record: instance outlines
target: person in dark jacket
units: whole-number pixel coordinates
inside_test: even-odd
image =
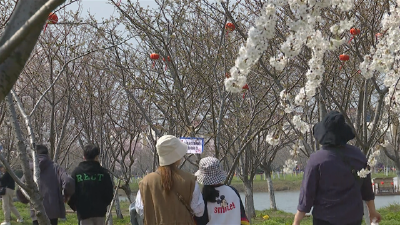
[[[371,221],[374,220],[378,223],[381,219],[381,215],[375,210],[374,198],[374,194],[372,190],[371,177],[369,173],[365,178],[358,176],[357,171],[367,167],[367,161],[366,157],[359,148],[346,143],[355,137],[351,127],[345,123],[344,115],[336,111],[330,111],[323,120],[315,125],[313,129],[313,134],[315,138],[322,146],[320,150],[312,154],[309,159],[306,166],[302,183],[297,211],[293,225],[299,225],[304,216],[313,208],[312,212],[314,225],[361,225],[363,214],[363,201],[365,201],[368,207]]]
[[[3,174],[3,175],[0,179],[0,188],[5,188],[5,193],[2,197],[2,206],[4,214],[4,222],[1,223],[1,225],[10,225],[11,216],[11,212],[18,218],[16,222],[23,222],[23,220],[19,212],[16,208],[13,203],[13,196],[15,188],[15,182],[14,180],[3,165],[0,165],[0,169]]]
[[[58,225],[58,218],[65,218],[66,216],[65,206],[64,202],[74,193],[75,189],[75,183],[71,176],[68,175],[64,169],[50,159],[48,155],[48,150],[46,146],[42,145],[36,145],[35,147],[39,163],[40,174],[39,183],[39,187],[40,193],[43,198],[43,205],[46,213],[52,225]],[[31,217],[33,221],[33,225],[38,225],[37,216],[36,218],[35,212],[31,207]],[[18,196],[23,199],[20,199],[21,202],[29,202],[29,199],[24,199],[24,195],[20,193]],[[24,177],[22,177],[22,181],[24,181]],[[30,166],[33,168],[32,163]]]
[[[94,145],[86,145],[84,148],[84,157],[85,161],[81,162],[73,171],[72,176],[75,180],[76,191],[68,203],[73,210],[77,212],[78,219],[80,225],[104,225],[107,207],[111,202],[113,198],[113,184],[108,170],[102,167],[99,162],[100,149]]]

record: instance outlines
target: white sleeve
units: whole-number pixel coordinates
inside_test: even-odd
[[[141,195],[139,189],[136,196],[135,205],[136,212],[140,215],[140,217],[144,218],[143,217],[144,213],[144,209],[142,200]]]
[[[203,216],[204,212],[204,202],[202,194],[201,194],[199,186],[197,182],[196,182],[192,197],[191,203],[190,205],[192,209],[195,216],[199,217]]]

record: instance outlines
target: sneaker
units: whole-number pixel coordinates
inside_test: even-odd
[[[0,225],[11,225],[11,223],[9,222],[2,222]]]
[[[21,219],[17,219],[18,224],[19,223],[22,223],[23,221],[22,217]]]

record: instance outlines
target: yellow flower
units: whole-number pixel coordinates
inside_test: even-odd
[[[266,215],[262,217],[264,218],[263,219],[267,220],[267,219],[271,218],[267,215]]]

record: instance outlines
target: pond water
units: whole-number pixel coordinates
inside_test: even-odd
[[[275,192],[275,196],[278,209],[287,212],[292,213],[296,213],[299,195],[300,191],[279,191]],[[266,192],[259,192],[254,194],[254,202],[256,210],[260,210],[269,209],[270,205],[269,194]],[[375,196],[375,204],[377,209],[388,206],[395,203],[400,204],[400,195],[395,195],[391,196]],[[244,205],[245,203],[245,197],[244,193],[240,193]],[[128,199],[124,196],[120,196],[120,201],[125,201]]]
[[[300,191],[279,191],[275,193],[277,208],[281,210],[292,213],[296,213],[299,195]],[[270,203],[269,194],[265,192],[260,192],[258,193],[254,193],[254,202],[256,210],[260,210],[269,209]],[[390,196],[375,196],[375,204],[377,209],[388,206],[391,204],[396,203],[400,204],[400,195],[394,195]],[[244,193],[240,193],[244,205],[245,197]]]

